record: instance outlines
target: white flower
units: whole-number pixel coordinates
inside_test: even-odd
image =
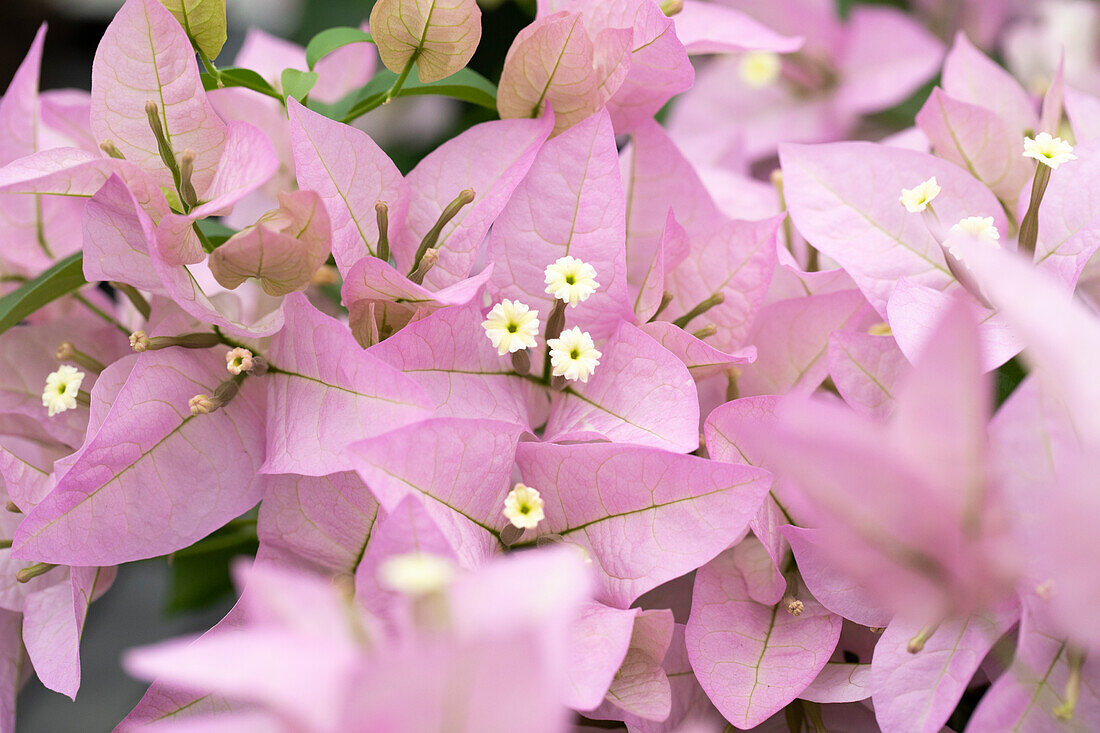
[[[251,351],[240,347],[236,347],[226,353],[227,370],[234,375],[239,375],[242,373],[251,371],[253,364],[253,355]]]
[[[434,555],[413,552],[389,557],[378,568],[378,581],[384,588],[409,595],[423,595],[440,590],[449,584],[454,574],[454,565],[445,558]]]
[[[911,189],[903,189],[899,200],[910,213],[916,213],[923,212],[931,202],[942,191],[934,176]]]
[[[591,336],[576,327],[562,332],[560,338],[548,340],[553,376],[563,376],[568,380],[586,382],[597,366],[602,353],[596,349]]]
[[[574,307],[589,297],[598,289],[599,285],[595,280],[596,272],[591,265],[571,256],[564,256],[546,268],[544,275],[544,281],[547,285],[545,292],[565,302]]]
[[[532,310],[524,303],[505,299],[493,306],[482,325],[493,346],[497,349],[499,355],[534,347],[536,343],[535,338],[539,330],[538,310]]]
[[[971,216],[963,219],[950,229],[954,232],[961,232],[972,236],[980,241],[999,247],[999,234],[992,217]]]
[[[48,413],[50,417],[67,410],[77,408],[77,397],[85,374],[71,365],[61,365],[58,370],[48,375],[42,397],[42,405],[48,407]]]
[[[521,529],[528,529],[535,528],[545,517],[543,508],[544,504],[538,491],[521,483],[517,483],[506,497],[503,514],[510,522],[514,526]]]
[[[1035,138],[1025,137],[1023,157],[1031,157],[1048,166],[1052,169],[1056,169],[1061,164],[1078,158],[1072,153],[1073,148],[1069,143],[1057,137],[1052,137],[1047,131],[1038,134]]]
[[[779,76],[781,69],[781,60],[777,53],[757,51],[744,54],[741,58],[739,65],[739,76],[749,87],[762,88],[771,85]]]

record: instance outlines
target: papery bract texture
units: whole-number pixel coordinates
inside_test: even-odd
[[[504,120],[487,122],[473,127],[442,145],[423,159],[405,179],[410,191],[410,201],[406,223],[396,241],[391,243],[396,264],[404,272],[410,270],[419,244],[436,222],[449,203],[465,190],[472,190],[475,198],[444,226],[438,240],[439,260],[425,278],[425,284],[437,289],[450,285],[469,275],[484,237],[531,166],[553,123],[550,115],[536,120]]]
[[[229,406],[211,415],[191,415],[187,402],[198,393],[212,394],[224,375],[224,360],[217,354],[166,349],[124,359],[111,366],[101,378],[125,382],[103,414],[102,425],[93,425],[71,468],[61,476],[52,492],[26,517],[15,536],[14,553],[26,559],[72,565],[108,565],[155,556],[186,547],[254,505],[260,498],[260,479],[256,472],[263,457],[264,402],[261,384],[247,382]]]
[[[625,202],[611,120],[606,113],[598,113],[544,144],[527,175],[495,222],[489,242],[489,256],[496,264],[490,285],[502,297],[518,300],[549,315],[555,299],[545,292],[544,270],[562,256],[571,256],[593,266],[600,286],[596,293],[570,311],[570,317],[598,339],[611,334],[620,319],[628,317],[625,251]]]
[[[370,18],[371,33],[383,63],[392,71],[400,74],[407,63],[416,62],[420,80],[426,83],[445,78],[465,67],[476,49],[481,37],[481,12],[475,0],[379,0],[373,7]]]
[[[518,447],[517,460],[524,483],[540,490],[546,498],[546,520],[537,527],[538,534],[556,534],[589,550],[598,569],[597,600],[627,608],[638,596],[707,562],[742,534],[766,493],[770,477],[764,472],[753,468],[711,463],[692,457],[647,448],[604,444],[565,446],[525,443]],[[622,541],[629,541],[630,551],[625,554]]]
[[[172,178],[159,156],[155,139],[145,112],[146,101],[155,104],[168,141],[177,156],[190,149],[195,156],[193,183],[197,191],[204,191],[214,176],[226,137],[225,126],[205,97],[190,41],[172,14],[158,0],[128,0],[106,31],[98,49],[93,67],[91,127],[100,142],[110,141],[131,161],[164,186],[172,186]]]
[[[872,686],[877,720],[885,733],[908,731],[934,733],[941,730],[986,654],[994,644],[1018,619],[1018,610],[1014,607],[1007,607],[995,613],[983,614],[941,624],[919,652],[913,653],[906,647],[922,627],[897,618],[886,629],[876,646],[872,666]]]
[[[427,406],[420,389],[408,378],[361,349],[343,325],[317,310],[301,295],[291,295],[286,302],[286,327],[273,339],[269,355],[275,368],[265,378],[268,404],[267,431],[267,458],[262,469],[269,473],[294,473],[319,476],[350,468],[341,457],[343,448],[354,441],[383,433],[428,415]]]
[[[792,220],[809,243],[844,267],[879,314],[886,316],[886,304],[896,281],[901,277],[941,291],[954,281],[946,265],[942,251],[921,216],[911,214],[897,201],[902,191],[934,176],[942,189],[933,206],[945,227],[969,216],[992,216],[999,231],[1007,231],[1003,209],[989,190],[957,166],[925,154],[856,142],[814,146],[784,145],[781,150],[786,195]],[[850,175],[857,165],[862,169],[860,175]]]
[[[765,606],[751,599],[744,570],[738,560],[739,548],[727,551],[699,570],[696,576],[692,614],[685,631],[688,655],[700,684],[720,712],[739,728],[751,730],[800,694],[813,680],[828,660],[840,636],[841,619],[823,608],[806,591],[797,595],[805,608],[798,617],[779,605]]]
[[[338,267],[344,272],[365,256],[376,254],[379,235],[375,205],[386,203],[389,226],[387,232],[390,242],[395,239],[407,208],[407,193],[400,171],[366,133],[334,121],[313,112],[291,99],[288,104],[295,169],[299,186],[319,192],[329,216],[332,233],[332,252]]]
[[[627,73],[632,35],[631,28],[607,28],[592,37],[586,28],[582,15],[574,11],[563,11],[549,16],[541,17],[517,35],[506,57],[498,92],[497,106],[502,118],[538,117],[551,108],[555,116],[554,133],[558,133],[598,111],[616,91]]]

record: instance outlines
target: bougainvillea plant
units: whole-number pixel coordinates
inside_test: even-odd
[[[32,672],[46,687],[74,698],[80,686],[80,638],[89,605],[109,590],[118,564],[200,549],[231,531],[259,546],[231,566],[239,601],[207,634],[131,650],[121,664],[151,685],[119,731],[723,731],[1100,731],[1100,418],[1100,99],[1058,65],[1036,94],[986,55],[1022,16],[1003,1],[916,2],[913,12],[816,0],[538,0],[536,17],[513,39],[496,84],[468,68],[483,34],[475,0],[378,0],[363,25],[327,29],[303,48],[253,31],[232,66],[219,57],[226,38],[225,0],[126,0],[99,42],[88,92],[39,90],[45,26],[0,100],[0,678],[0,731],[14,730],[16,693]],[[396,99],[431,96],[485,108],[484,120],[455,133],[404,173],[364,129]]]

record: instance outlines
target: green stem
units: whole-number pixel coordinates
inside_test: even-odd
[[[70,342],[66,341],[58,346],[55,356],[60,361],[71,361],[77,364],[85,370],[98,374],[102,372],[106,366],[90,355],[78,349]]]
[[[83,296],[78,293],[74,293],[73,297],[90,311],[94,314],[115,327],[115,328],[128,337],[131,332],[123,326],[112,316],[96,306],[89,301]]]
[[[1055,716],[1062,721],[1068,721],[1072,720],[1080,695],[1082,683],[1082,671],[1085,658],[1084,652],[1071,646],[1067,652],[1067,662],[1070,669],[1064,691],[1064,702],[1053,711]]]
[[[828,733],[822,717],[820,704],[802,700],[800,702],[806,714],[808,720],[814,729],[815,733]]]
[[[193,47],[197,54],[206,72],[217,79],[220,87],[221,84],[221,76],[220,72],[216,67],[211,59],[207,55],[198,45],[193,43]]]
[[[1050,178],[1051,170],[1049,166],[1040,163],[1037,167],[1030,198],[1029,207],[1020,225],[1018,244],[1019,251],[1033,256],[1036,248],[1039,222],[1039,208]]]
[[[263,356],[254,347],[232,338],[228,336],[222,331],[220,327],[216,325],[212,327],[214,332],[222,343],[233,348],[242,348],[247,349],[255,355]],[[271,371],[277,371],[274,366],[271,366]]]
[[[673,321],[673,324],[681,328],[685,328],[693,319],[701,315],[716,306],[724,302],[724,294],[720,293],[716,293],[701,302],[696,306],[686,313]]]
[[[151,313],[151,306],[137,289],[131,285],[125,283],[115,282],[110,282],[113,287],[128,298],[144,319],[148,319]]]
[[[409,60],[389,90],[381,92],[370,98],[361,106],[356,105],[355,114],[346,115],[341,121],[345,124],[349,124],[360,117],[389,102],[398,96],[406,81],[419,54],[418,50]]]
[[[650,318],[648,322],[655,322],[656,320],[671,303],[674,297],[673,293],[668,291],[664,291],[660,302],[657,309]]]
[[[409,59],[396,80],[386,94],[381,104],[387,103],[398,95],[409,75],[420,53],[416,51]]]
[[[409,272],[409,276],[416,272],[420,266],[421,260],[430,248],[437,248],[438,241],[444,227],[460,212],[462,208],[471,203],[475,199],[476,195],[473,189],[464,189],[444,208],[436,222],[423,238],[414,256],[413,265]]]
[[[211,253],[217,248],[202,231],[197,222],[193,222],[192,227],[197,236],[202,247],[207,253]]]

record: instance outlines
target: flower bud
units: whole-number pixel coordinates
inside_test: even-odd
[[[185,150],[180,157],[180,198],[187,207],[192,208],[198,205],[198,197],[192,182],[192,178],[194,171],[195,156],[192,150]]]
[[[219,406],[212,398],[205,394],[198,394],[189,399],[189,407],[191,414],[195,416],[214,412]]]
[[[59,345],[56,351],[55,355],[58,361],[71,361],[79,365],[89,372],[100,373],[105,369],[104,365],[93,357],[79,350],[70,342],[66,341]]]
[[[17,571],[16,578],[19,583],[27,583],[57,567],[56,564],[39,562]]]
[[[429,249],[436,249],[443,229],[465,206],[473,202],[476,197],[474,189],[464,189],[444,208],[437,220],[426,234],[419,245],[413,261],[413,266],[409,274],[410,280],[420,268],[422,260]]]

